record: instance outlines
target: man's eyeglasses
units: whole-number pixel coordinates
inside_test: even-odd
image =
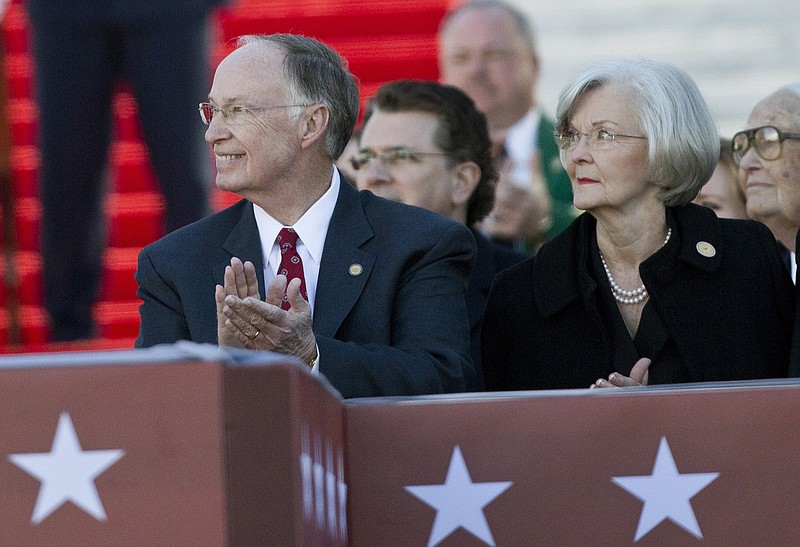
[[[424,156],[449,156],[449,154],[436,152],[418,152],[397,148],[381,153],[366,150],[358,152],[357,154],[350,158],[350,162],[355,171],[364,167],[375,159],[380,159],[388,165],[394,167],[420,162]]]
[[[578,144],[582,136],[587,137],[587,143],[589,147],[594,150],[606,150],[612,147],[620,138],[645,139],[648,137],[619,134],[600,128],[587,133],[582,133],[575,130],[556,130],[554,134],[558,147],[563,150],[573,150]]]
[[[239,125],[247,121],[252,117],[252,111],[282,108],[302,107],[309,106],[304,104],[286,105],[262,106],[248,106],[234,105],[223,108],[217,107],[207,102],[201,102],[198,107],[201,118],[205,125],[209,125],[216,114],[220,112],[228,125]]]
[[[800,133],[785,133],[773,126],[762,126],[757,128],[741,131],[735,134],[732,140],[732,152],[737,163],[739,163],[746,153],[749,148],[753,146],[758,156],[765,160],[773,160],[780,157],[782,149],[782,142],[787,139],[800,139]]]

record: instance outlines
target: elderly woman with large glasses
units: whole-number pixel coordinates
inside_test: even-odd
[[[720,142],[715,122],[694,81],[682,70],[663,62],[615,60],[601,63],[578,75],[561,93],[558,104],[555,136],[572,183],[575,207],[585,211],[564,232],[543,246],[537,255],[497,275],[492,288],[483,322],[482,355],[487,390],[605,387],[786,377],[794,309],[793,287],[773,236],[762,224],[749,220],[720,219],[709,209],[690,202],[709,178],[718,158]]]

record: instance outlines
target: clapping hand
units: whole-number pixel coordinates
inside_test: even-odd
[[[627,387],[640,386],[648,385],[649,373],[649,367],[652,361],[648,358],[641,358],[635,364],[632,369],[629,377],[616,372],[610,374],[608,380],[603,379],[599,379],[589,387],[591,388]]]
[[[217,285],[215,291],[217,309],[218,339],[221,346],[266,350],[296,356],[308,364],[316,358],[316,340],[312,329],[311,306],[300,294],[301,279],[294,279],[288,283],[285,275],[277,275],[267,289],[266,299],[261,301],[258,291],[257,278],[253,264],[234,257],[225,272],[224,285]],[[284,292],[290,304],[290,310],[280,309]]]
[[[551,199],[544,181],[538,159],[538,155],[534,154],[531,160],[529,180],[522,184],[514,180],[512,174],[514,168],[513,161],[507,157],[501,166],[495,194],[495,204],[492,211],[483,222],[481,227],[490,237],[498,239],[513,239],[522,238],[536,247],[551,226]]]

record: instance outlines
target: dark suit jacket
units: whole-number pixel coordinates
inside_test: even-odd
[[[792,348],[789,369],[789,377],[800,377],[800,283],[796,283],[795,289],[796,295],[796,315],[794,323],[794,329],[792,343]],[[795,260],[800,266],[800,232],[799,230],[796,237],[795,256]]]
[[[368,192],[358,192],[343,179],[325,243],[316,293],[313,326],[320,352],[320,370],[345,397],[423,394],[464,391],[465,377],[475,375],[470,360],[469,336],[464,294],[475,253],[475,244],[467,227],[432,212],[379,198]],[[243,200],[220,212],[170,234],[141,250],[136,275],[139,287],[141,325],[136,347],[144,347],[183,339],[217,344],[217,334],[214,286],[223,282],[224,269],[233,256],[252,261],[258,274],[260,294],[265,295],[262,251],[251,203]],[[358,275],[349,274],[349,266],[359,263],[364,270]]]
[[[686,364],[692,377],[704,381],[786,377],[794,307],[793,286],[778,252],[774,237],[764,225],[753,221],[718,219],[711,210],[693,204],[668,210],[668,219],[676,245],[669,245],[643,262],[639,272],[650,294],[650,299],[675,345],[679,358]],[[537,255],[499,274],[493,284],[483,322],[482,359],[487,390],[585,388],[612,372],[609,329],[602,323],[596,296],[597,285],[589,273],[589,249],[597,222],[590,214],[583,214],[562,234],[541,248]],[[704,257],[695,246],[702,241],[712,244],[717,253],[712,257]],[[629,376],[630,368],[618,371]]]
[[[531,256],[514,250],[507,246],[493,242],[477,230],[473,229],[472,232],[476,242],[477,252],[475,265],[470,275],[466,295],[466,301],[470,330],[472,362],[476,371],[475,382],[467,382],[467,391],[484,391],[484,384],[481,363],[480,339],[481,335],[481,324],[492,281],[497,273]]]

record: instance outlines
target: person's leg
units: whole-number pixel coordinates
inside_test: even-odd
[[[203,137],[205,128],[197,111],[197,104],[206,98],[210,87],[207,22],[203,16],[194,20],[172,21],[142,25],[129,32],[125,44],[126,71],[131,83],[138,107],[144,138],[148,146],[155,173],[166,204],[165,227],[168,232],[206,216],[210,211],[209,199],[211,184],[210,153]]]
[[[92,311],[98,292],[106,233],[103,209],[104,179],[111,124],[110,106],[114,79],[108,40],[101,29],[88,25],[61,22],[51,25],[38,25],[33,28],[33,46],[36,65],[37,99],[39,110],[39,147],[41,155],[39,175],[39,197],[42,205],[41,228],[41,252],[43,261],[44,305],[50,317],[51,340],[59,341],[88,338],[94,335]]]

